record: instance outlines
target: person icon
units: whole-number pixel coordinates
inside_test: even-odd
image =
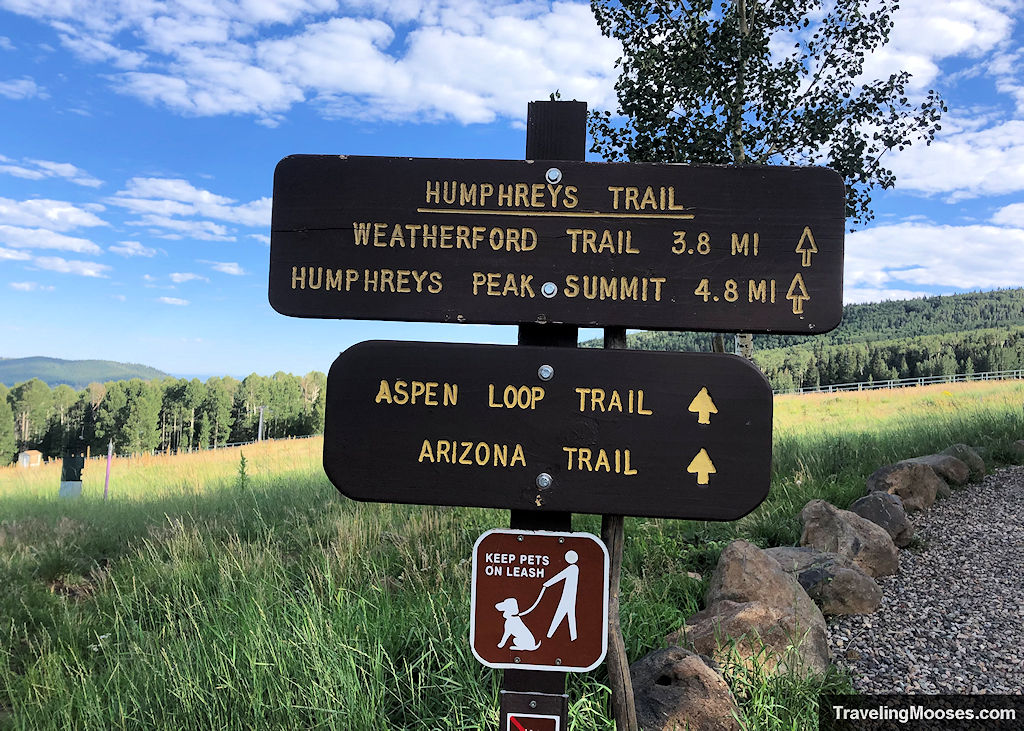
[[[565,559],[568,565],[561,571],[552,577],[543,584],[543,590],[559,582],[563,582],[561,596],[550,625],[546,635],[548,639],[552,637],[561,624],[563,619],[567,621],[571,641],[577,640],[576,604],[579,578],[578,555],[576,551],[570,549],[565,554]]]

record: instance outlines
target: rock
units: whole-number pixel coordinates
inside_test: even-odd
[[[803,509],[800,516],[804,526],[799,544],[828,552],[837,553],[850,559],[859,568],[873,578],[896,573],[898,569],[898,551],[892,539],[885,529],[853,512],[839,509],[823,500],[811,500]],[[931,471],[923,466],[919,466],[924,470]]]
[[[941,454],[953,456],[965,463],[969,471],[969,480],[972,482],[980,482],[985,475],[986,471],[985,462],[976,450],[965,444],[959,443],[951,446],[941,452]]]
[[[848,559],[837,554],[824,552],[808,547],[778,547],[765,549],[765,553],[777,561],[782,569],[798,580],[808,595],[820,608],[824,615],[868,614],[877,610],[881,602],[882,592],[877,583]]]
[[[705,599],[708,607],[722,600],[741,602],[759,601],[776,606],[791,608],[808,624],[817,622],[821,617],[821,613],[795,578],[781,568],[778,562],[767,553],[745,540],[734,540],[723,550],[710,580]]]
[[[961,460],[953,456],[942,454],[933,454],[909,459],[902,462],[924,464],[932,468],[938,476],[944,480],[949,486],[962,486],[968,482],[970,474],[968,466]]]
[[[737,720],[739,712],[735,699],[723,678],[697,655],[680,647],[667,647],[650,653],[630,666],[638,725],[646,731],[673,731],[686,728],[716,731],[738,731],[742,728]]]
[[[681,645],[702,654],[709,655],[722,667],[727,669],[736,662],[748,669],[757,667],[767,675],[790,673],[824,673],[829,664],[829,658],[824,618],[811,624],[802,621],[791,608],[758,601],[742,602],[722,600],[689,618],[683,628],[667,637],[667,643]]]
[[[902,462],[897,464],[887,466],[877,469],[867,480],[867,493],[882,491],[897,495],[902,499],[904,508],[908,512],[926,509],[934,503],[937,492],[944,483],[930,466],[922,464],[909,462]]]
[[[908,519],[901,499],[896,495],[880,491],[875,491],[854,501],[850,506],[849,510],[874,523],[885,529],[898,547],[906,547],[910,542],[914,534],[914,526]]]

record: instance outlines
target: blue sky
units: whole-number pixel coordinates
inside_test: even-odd
[[[514,343],[515,328],[287,319],[269,308],[267,292],[272,175],[277,160],[292,153],[522,159],[526,104],[555,90],[599,108],[613,108],[616,44],[600,36],[586,3],[446,0],[0,0],[0,357],[98,358],[143,363],[175,374],[200,375],[326,371],[337,353],[357,341],[374,338]],[[913,95],[936,87],[950,106],[935,144],[893,153],[887,160],[897,175],[896,190],[875,193],[876,221],[847,236],[845,301],[854,302],[1024,285],[1024,79],[1020,0],[903,0],[890,46],[870,59],[868,73],[878,77],[903,67],[913,73]]]

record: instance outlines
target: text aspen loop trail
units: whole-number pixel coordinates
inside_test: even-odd
[[[324,463],[331,481],[347,496],[364,500],[721,520],[737,518],[755,507],[768,491],[771,444],[771,389],[761,373],[745,360],[732,355],[417,343],[367,342],[344,352],[330,370]]]

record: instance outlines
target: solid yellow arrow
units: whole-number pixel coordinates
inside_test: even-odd
[[[796,247],[795,252],[802,254],[802,266],[807,267],[811,266],[811,255],[818,252],[814,238],[809,226],[804,228],[800,239]]]
[[[691,412],[698,414],[698,423],[703,424],[710,424],[710,414],[717,414],[718,410],[711,397],[706,387],[702,388],[690,403],[688,409]]]
[[[705,485],[709,484],[709,474],[716,474],[716,469],[706,450],[702,448],[689,464],[686,471],[697,475],[697,485]]]
[[[787,292],[786,298],[792,301],[793,314],[803,314],[803,302],[810,299],[802,275],[797,272]]]

